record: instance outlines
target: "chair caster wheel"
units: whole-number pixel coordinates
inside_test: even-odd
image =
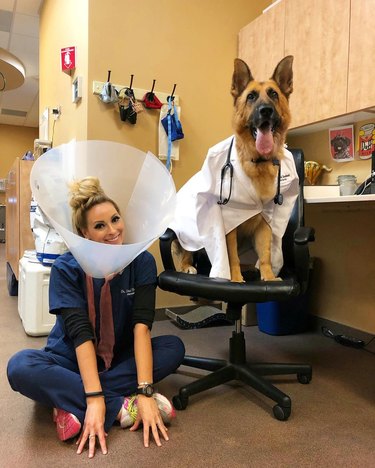
[[[180,410],[185,410],[188,404],[188,398],[183,398],[179,395],[177,395],[173,397],[172,401],[175,408],[175,409]]]
[[[291,413],[291,408],[289,407],[284,407],[277,405],[276,404],[273,408],[273,413],[276,419],[280,420],[281,421],[286,421],[289,417]]]
[[[299,383],[304,384],[308,384],[311,380],[312,377],[311,374],[297,374],[297,378]]]

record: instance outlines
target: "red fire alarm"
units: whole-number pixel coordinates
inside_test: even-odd
[[[75,69],[76,65],[76,47],[68,47],[61,49],[61,68],[63,72],[71,73],[69,72],[74,69]]]

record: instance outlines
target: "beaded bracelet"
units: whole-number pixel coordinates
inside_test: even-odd
[[[149,382],[142,382],[138,383],[138,388],[143,387],[149,385],[153,385],[153,383]]]
[[[91,397],[99,397],[104,396],[104,395],[103,391],[99,391],[95,392],[91,392],[85,393],[85,396],[86,398]]]

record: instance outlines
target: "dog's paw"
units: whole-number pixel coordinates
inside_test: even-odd
[[[238,275],[235,275],[231,277],[231,282],[235,282],[244,283],[245,281],[242,276],[243,275],[236,276]]]
[[[182,268],[182,272],[185,273],[192,274],[196,275],[197,273],[197,272],[196,268],[191,265],[187,266],[186,266]]]
[[[261,280],[266,281],[274,281],[281,280],[281,278],[279,278],[275,277],[275,275],[270,265],[262,265],[260,269],[261,276]]]
[[[263,278],[264,277],[260,278],[264,281],[282,281],[282,278],[273,276],[269,277],[265,277]]]

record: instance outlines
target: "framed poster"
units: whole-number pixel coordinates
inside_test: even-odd
[[[350,126],[345,126],[329,129],[329,135],[330,149],[331,155],[333,160],[337,162],[346,162],[354,160],[354,134],[353,125],[348,125]]]
[[[358,154],[360,159],[371,159],[372,153],[375,149],[375,123],[368,123],[360,127],[358,135]]]

